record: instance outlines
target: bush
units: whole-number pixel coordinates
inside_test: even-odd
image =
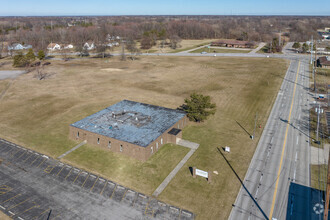
[[[13,65],[15,67],[25,67],[30,64],[29,63],[29,62],[27,58],[22,53],[18,53],[20,54],[14,56],[14,60]]]

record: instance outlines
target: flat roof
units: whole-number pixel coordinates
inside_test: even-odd
[[[71,126],[109,137],[144,147],[146,147],[187,114],[183,111],[147,104],[127,100],[123,100],[98,112],[72,124]]]

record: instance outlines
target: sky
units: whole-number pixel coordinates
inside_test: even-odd
[[[318,0],[317,2],[304,0],[213,0],[124,0],[55,0],[0,0],[0,16],[42,16],[81,15],[172,15],[311,15],[330,16],[330,0]]]

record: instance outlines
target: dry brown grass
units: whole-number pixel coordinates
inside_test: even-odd
[[[12,218],[11,218],[5,214],[1,211],[0,212],[0,219],[3,220],[12,220]]]
[[[254,141],[236,124],[236,120],[249,131],[253,130],[255,113],[258,112],[258,124],[264,126],[282,79],[288,65],[287,61],[277,59],[255,58],[186,57],[140,57],[139,60],[122,62],[117,58],[113,58],[108,61],[92,59],[63,62],[54,60],[47,70],[58,73],[47,80],[39,81],[32,77],[34,73],[21,75],[7,92],[0,104],[0,137],[5,138],[41,152],[56,157],[73,147],[76,143],[68,139],[68,128],[70,124],[123,99],[128,99],[173,108],[177,107],[194,91],[209,95],[217,105],[217,113],[207,121],[199,124],[191,124],[184,130],[183,137],[201,144],[199,148],[160,196],[161,200],[192,211],[197,214],[199,219],[227,219],[240,186],[238,181],[226,163],[217,153],[216,148],[227,145],[232,147],[228,159],[242,179],[246,172],[262,130],[258,129]],[[184,155],[186,149],[171,145],[156,153],[148,162],[143,163],[97,148],[86,145],[64,158],[71,163],[100,174],[139,191],[150,194]],[[201,169],[219,172],[210,185],[201,178],[192,179],[188,166],[196,166]],[[123,70],[112,72],[111,68]],[[110,69],[108,72],[100,69]]]

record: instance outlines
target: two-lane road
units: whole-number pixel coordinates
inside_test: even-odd
[[[308,92],[309,83],[308,60],[293,60],[290,65],[287,72],[260,140],[244,180],[245,185],[258,203],[264,212],[269,218],[286,219],[286,213],[289,187],[291,181],[306,186],[310,186],[310,150],[307,136],[309,132],[308,116],[309,102],[310,96]],[[229,218],[233,220],[246,219],[265,219],[262,213],[256,206],[242,187],[236,199],[236,200]]]

